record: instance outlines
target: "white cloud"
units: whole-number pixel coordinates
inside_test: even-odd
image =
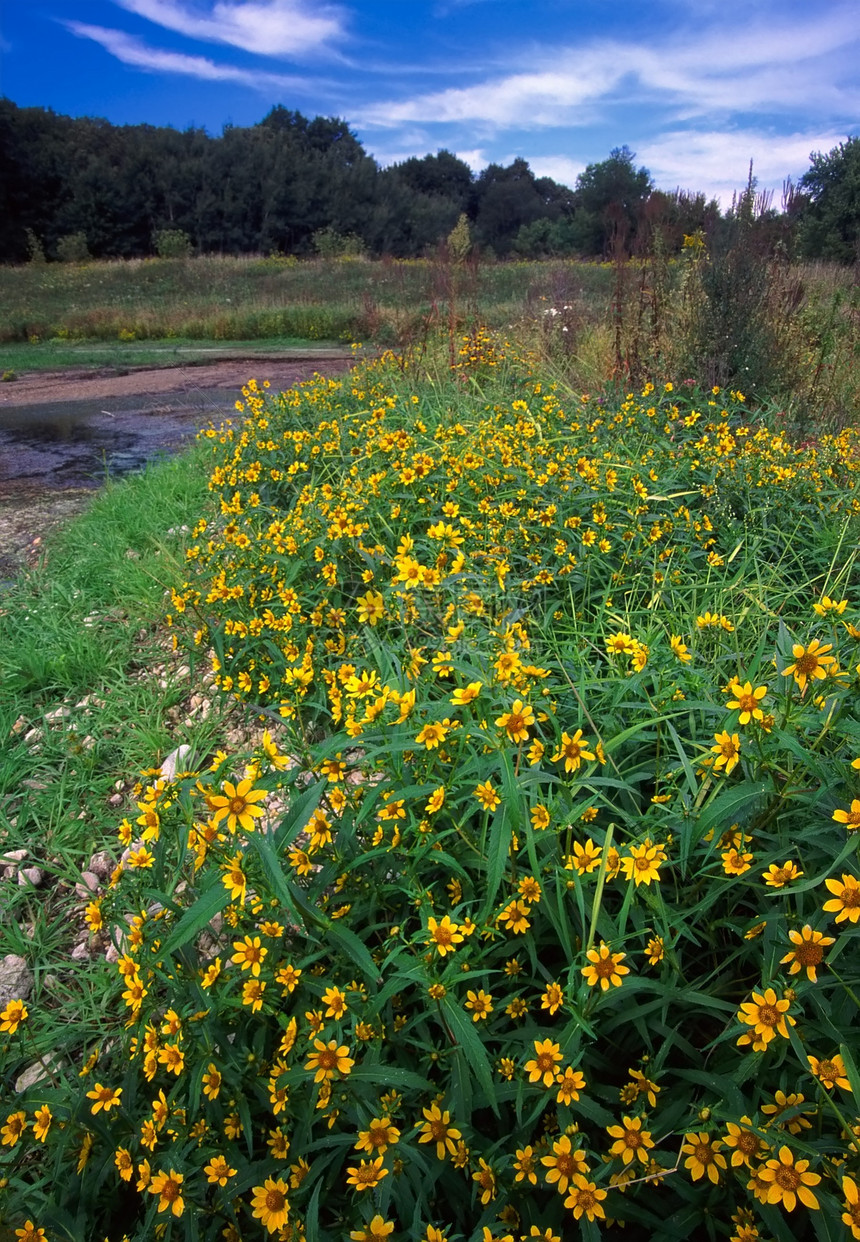
[[[642,144],[637,156],[649,169],[658,187],[669,191],[677,187],[703,191],[708,198],[717,197],[725,209],[731,204],[733,193],[742,191],[747,183],[750,159],[760,189],[768,189],[774,192],[774,206],[779,207],[783,182],[789,174],[795,182],[808,168],[810,151],[828,151],[845,138],[844,132],[816,131],[779,135],[759,129],[721,131],[676,131],[667,133]]]
[[[478,172],[485,167],[490,161],[486,152],[480,148],[475,148],[467,150],[456,150],[454,154],[471,168],[473,172]]]
[[[616,84],[623,72],[609,70],[596,60],[591,66],[580,65],[569,74],[563,71],[525,73],[512,75],[470,87],[454,88],[401,101],[372,105],[359,110],[361,122],[370,126],[391,127],[410,122],[436,123],[483,122],[500,129],[514,125],[546,126],[569,125],[577,120],[572,110],[578,105],[598,98],[607,92],[607,86]]]
[[[197,39],[227,44],[255,54],[276,57],[302,56],[322,50],[330,42],[342,37],[344,32],[341,10],[331,5],[309,3],[305,0],[217,0],[209,14],[197,11],[181,0],[114,0],[123,8],[165,28]]]
[[[585,126],[594,122],[597,106],[622,105],[631,110],[649,105],[669,112],[678,120],[714,113],[759,112],[774,115],[803,110],[809,115],[855,117],[860,111],[860,95],[855,67],[860,33],[854,15],[838,8],[813,20],[799,20],[791,24],[752,18],[728,31],[722,26],[692,29],[644,46],[639,42],[600,39],[575,47],[537,47],[530,56],[534,68],[468,85],[375,104],[358,110],[361,124],[388,129],[406,123],[472,123],[493,129]]]
[[[143,70],[188,76],[202,80],[233,82],[260,90],[307,90],[311,85],[301,78],[242,69],[234,66],[218,64],[204,57],[187,55],[150,47],[141,41],[120,31],[68,21],[66,27],[79,37],[88,38],[98,43],[121,62]]]
[[[585,167],[583,163],[564,156],[535,156],[529,160],[530,167],[537,177],[550,177],[559,184],[574,188],[577,177],[584,171]]]

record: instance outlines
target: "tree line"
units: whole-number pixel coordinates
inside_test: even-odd
[[[490,165],[477,174],[446,149],[381,169],[342,118],[308,117],[279,105],[252,127],[227,126],[216,138],[197,128],[184,130],[148,125],[118,126],[98,118],[74,118],[0,99],[0,262],[19,263],[35,258],[146,257],[168,243],[197,252],[308,254],[350,251],[406,257],[423,256],[448,237],[462,215],[467,218],[471,240],[486,254],[499,257],[604,256],[642,251],[656,243],[675,253],[688,235],[715,236],[732,216],[703,194],[656,191],[649,172],[626,146],[614,149],[606,160],[587,166],[572,188],[533,173],[525,159]],[[860,236],[860,138],[850,138],[826,155],[818,154],[782,213],[763,203],[758,215],[781,243],[806,256],[856,261]]]

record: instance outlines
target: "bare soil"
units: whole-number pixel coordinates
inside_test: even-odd
[[[329,350],[309,351],[287,357],[259,356],[177,367],[131,369],[127,373],[82,371],[36,372],[21,375],[14,383],[0,385],[0,414],[31,410],[35,418],[40,406],[56,410],[60,405],[93,402],[99,407],[138,397],[146,413],[126,417],[126,423],[145,420],[148,441],[160,448],[180,448],[204,418],[192,411],[196,394],[234,393],[240,400],[242,387],[253,377],[261,384],[268,379],[272,391],[282,391],[312,377],[315,372],[330,374],[344,371],[354,362],[351,354]],[[46,534],[84,509],[94,493],[92,487],[58,487],[45,478],[15,478],[10,451],[5,449],[6,468],[0,491],[0,581],[11,578],[24,566],[34,563],[41,556]],[[117,416],[105,408],[88,414],[90,424],[102,417],[116,426]],[[164,428],[164,436],[153,436],[154,424]],[[65,445],[59,444],[52,447],[61,455]]]
[[[0,386],[0,408],[55,403],[76,400],[109,401],[112,397],[147,396],[163,393],[188,393],[202,390],[235,388],[238,398],[242,387],[252,377],[260,383],[269,379],[272,390],[282,391],[310,377],[316,372],[333,372],[345,370],[353,361],[352,354],[329,350],[320,350],[294,355],[287,359],[259,355],[251,359],[232,359],[219,362],[163,368],[134,368],[123,374],[110,370],[94,374],[91,370],[82,371],[34,372],[21,375],[15,382]]]

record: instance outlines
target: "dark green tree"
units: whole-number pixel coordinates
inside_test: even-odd
[[[811,166],[800,180],[799,187],[803,198],[799,211],[799,244],[801,253],[810,258],[819,258],[844,263],[856,262],[860,257],[860,136],[852,136],[826,154],[819,152],[810,154]]]
[[[635,154],[625,145],[611,151],[608,159],[588,166],[577,178],[575,195],[574,234],[576,247],[583,253],[596,256],[608,253],[614,242],[620,242],[631,249],[642,209],[653,189],[652,177],[645,167],[635,168]]]
[[[413,192],[452,202],[458,213],[468,210],[473,190],[473,175],[468,165],[447,150],[441,149],[434,155],[429,154],[420,158],[414,157],[394,166],[392,170],[395,176]]]
[[[475,185],[475,206],[473,214],[476,240],[480,246],[491,248],[496,255],[503,257],[510,252],[522,228],[542,219],[557,220],[572,207],[572,192],[548,178],[536,179],[529,165],[524,159],[518,158],[506,167],[492,163],[480,173]]]

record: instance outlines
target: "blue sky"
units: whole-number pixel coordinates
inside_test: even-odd
[[[524,156],[535,171],[571,185],[586,164],[604,159],[613,147],[628,144],[661,188],[702,190],[727,204],[746,180],[750,158],[760,183],[780,196],[783,178],[804,173],[812,150],[826,151],[860,129],[860,24],[856,4],[822,0],[659,0],[380,0],[328,3],[323,0],[6,0],[0,28],[0,92],[22,106],[40,105],[63,113],[104,117],[113,122],[202,127],[217,136],[225,124],[255,124],[277,102],[304,113],[343,116],[382,165],[447,147],[475,168]]]

